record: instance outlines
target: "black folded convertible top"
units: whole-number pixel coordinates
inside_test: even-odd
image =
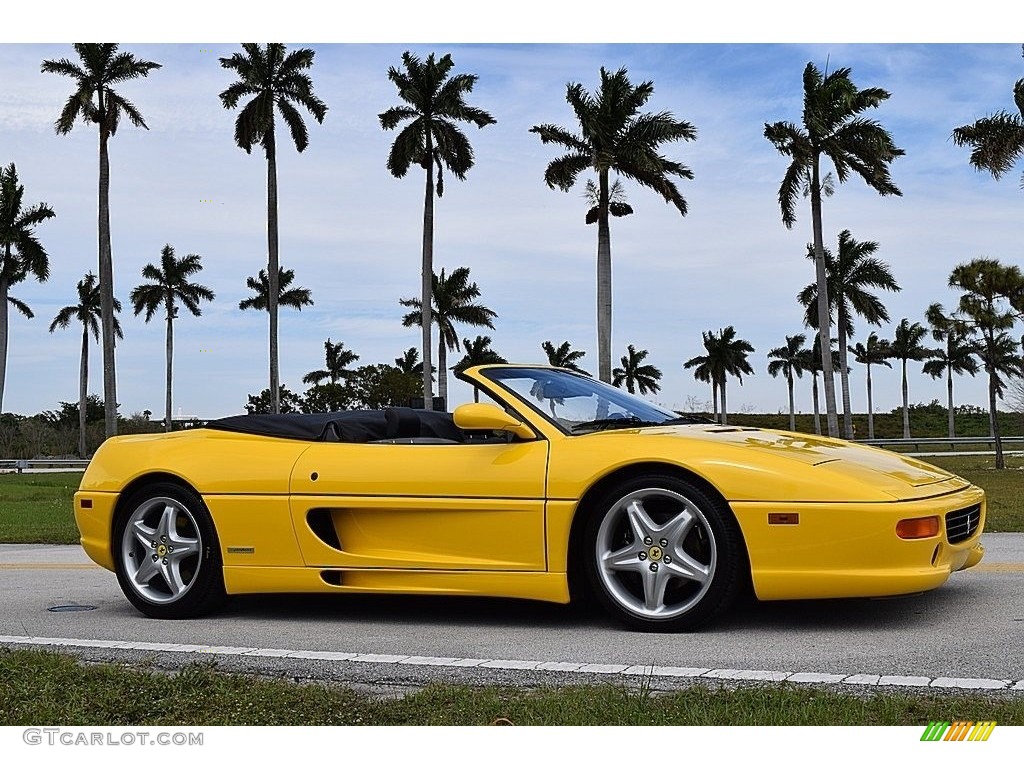
[[[310,414],[260,414],[231,416],[208,422],[205,427],[212,429],[296,440],[358,443],[406,437],[421,437],[442,438],[461,442],[464,437],[462,431],[455,425],[451,414],[447,413],[406,408],[390,408],[383,411],[359,410]]]

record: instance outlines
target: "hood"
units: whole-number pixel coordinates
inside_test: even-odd
[[[657,432],[671,433],[690,439],[725,445],[799,464],[810,469],[821,481],[830,476],[837,484],[853,481],[875,489],[896,499],[918,499],[943,494],[966,487],[969,483],[950,472],[902,454],[832,438],[755,428],[712,425],[677,427],[657,427],[641,430],[649,434]]]

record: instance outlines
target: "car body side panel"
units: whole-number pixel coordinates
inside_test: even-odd
[[[220,545],[224,566],[302,566],[303,561],[289,511],[289,497],[282,495],[252,495],[205,495],[204,500],[213,518]]]
[[[314,566],[545,571],[546,565],[544,531],[544,503],[548,442],[541,440],[510,444],[359,444],[325,443],[311,445],[295,465],[292,480],[291,514],[306,565]],[[338,546],[318,535],[312,523],[319,516],[329,518]]]
[[[201,494],[287,494],[290,471],[296,460],[311,444],[303,441],[271,438],[216,430],[197,429],[165,434],[128,435],[111,438],[104,442],[90,463],[79,489],[118,493],[136,479],[147,474],[166,473],[181,478]]]
[[[565,574],[536,572],[470,571],[363,569],[352,570],[304,568],[227,566],[223,569],[227,593],[290,593],[294,592],[422,594],[509,597],[560,603],[569,603],[569,592]],[[324,573],[333,580],[327,581]]]

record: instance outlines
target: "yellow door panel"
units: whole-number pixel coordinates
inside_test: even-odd
[[[503,570],[545,570],[544,494],[548,444],[544,440],[510,444],[362,444],[328,443],[311,445],[295,465],[291,482],[291,514],[305,563],[313,566]]]
[[[543,504],[540,500],[430,499],[419,497],[354,497],[294,496],[291,507],[296,510],[295,527],[306,564],[311,566],[507,570],[544,570],[543,537]],[[322,527],[328,528],[336,538],[324,533]]]

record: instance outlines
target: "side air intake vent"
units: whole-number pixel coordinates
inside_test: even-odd
[[[313,509],[308,512],[307,517],[307,523],[310,529],[318,539],[328,546],[338,551],[342,551],[342,546],[334,526],[332,517],[331,510],[327,509]]]
[[[343,586],[343,572],[339,570],[325,570],[320,572],[321,578],[326,584],[338,587]]]

